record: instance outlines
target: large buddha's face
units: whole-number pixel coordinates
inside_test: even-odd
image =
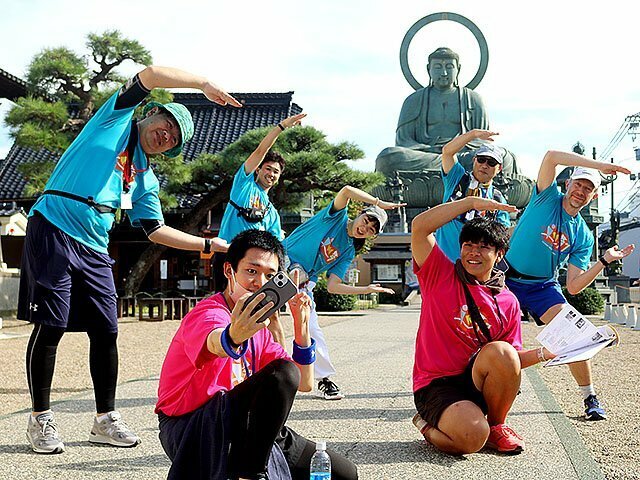
[[[446,58],[442,59],[438,58],[434,58],[429,62],[428,69],[429,75],[434,86],[439,89],[444,90],[452,88],[458,76],[459,66],[457,61],[453,58]]]

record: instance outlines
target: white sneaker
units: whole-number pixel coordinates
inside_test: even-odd
[[[318,382],[318,391],[316,395],[318,397],[323,398],[326,400],[339,400],[344,398],[344,394],[341,393],[339,387],[332,381],[327,377],[325,377]]]
[[[89,442],[95,443],[106,444],[121,447],[135,447],[141,442],[140,438],[133,432],[121,418],[121,415],[115,411],[107,413],[105,418],[99,422],[97,417],[94,417],[94,424],[90,433]]]
[[[65,448],[63,443],[59,436],[53,412],[46,412],[40,414],[35,417],[30,414],[26,434],[33,451],[37,453],[52,454],[56,454],[64,452]]]

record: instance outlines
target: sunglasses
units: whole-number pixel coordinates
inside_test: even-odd
[[[495,159],[491,157],[485,156],[476,156],[475,159],[479,164],[482,164],[487,163],[489,167],[494,167],[500,163]]]

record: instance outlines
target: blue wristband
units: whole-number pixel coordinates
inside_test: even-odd
[[[245,340],[242,345],[239,353],[231,345],[232,341],[229,334],[230,324],[224,329],[221,335],[221,345],[223,349],[228,356],[233,359],[238,359],[242,357],[246,353],[248,346],[248,340]]]
[[[307,347],[302,347],[298,345],[293,340],[293,349],[292,358],[294,362],[300,365],[309,365],[315,362],[316,358],[316,342],[312,337],[311,344]]]

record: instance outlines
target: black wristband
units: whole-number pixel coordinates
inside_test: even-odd
[[[599,261],[606,267],[608,267],[609,266],[611,262],[607,262],[604,257],[604,255],[603,255],[599,257]]]
[[[285,129],[285,127],[280,123],[278,123],[277,125],[283,132]]]
[[[205,238],[204,241],[204,246],[203,253],[207,254],[211,253],[212,241],[211,239],[207,238]]]

